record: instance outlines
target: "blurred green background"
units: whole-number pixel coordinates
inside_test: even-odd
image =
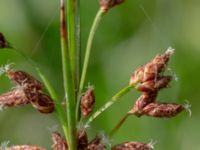
[[[125,141],[139,141],[149,143],[151,140],[156,141],[155,150],[200,150],[200,116],[199,106],[200,102],[200,36],[200,1],[192,0],[178,0],[174,1],[160,0],[127,0],[124,4],[111,10],[103,19],[96,35],[93,46],[87,81],[95,87],[96,101],[95,110],[103,104],[116,92],[127,84],[130,76],[136,67],[147,62],[158,53],[163,53],[170,45],[176,49],[175,53],[170,62],[170,66],[171,70],[168,74],[176,74],[178,80],[172,82],[171,87],[162,91],[159,95],[159,101],[174,102],[184,104],[187,99],[192,104],[192,117],[189,117],[188,113],[184,112],[172,119],[157,119],[146,117],[138,118],[134,117],[130,117],[121,129],[112,139],[112,143],[119,143]],[[51,0],[0,0],[0,31],[4,33],[9,42],[37,62],[43,71],[49,78],[59,94],[61,99],[63,96],[60,51],[59,30],[59,1]],[[58,123],[54,115],[44,115],[37,112],[30,106],[7,109],[0,113],[0,142],[9,140],[11,144],[36,144],[50,149],[51,145],[51,141],[49,128],[55,127]],[[139,92],[132,92],[125,96],[116,104],[94,121],[89,131],[91,135],[97,132],[101,131],[108,133],[125,113],[131,108],[134,102],[140,94]],[[97,0],[83,0],[81,3],[81,8],[82,50],[84,51],[87,36],[93,19],[98,9],[98,5]],[[32,65],[25,59],[17,53],[8,49],[0,50],[0,66],[11,62],[15,63],[14,68],[24,70],[38,77]],[[4,76],[0,76],[0,92],[2,93],[12,88],[10,81]]]

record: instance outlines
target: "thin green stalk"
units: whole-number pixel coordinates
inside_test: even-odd
[[[64,0],[61,0],[61,10],[60,14],[61,28],[61,47],[62,65],[63,73],[64,87],[66,99],[66,108],[68,120],[68,125],[69,135],[68,133],[69,138],[67,142],[70,150],[76,150],[76,126],[75,103],[75,87],[73,79],[73,75],[71,67],[72,67],[70,61],[70,56],[69,51],[67,45],[67,38],[65,18]]]
[[[126,120],[130,114],[126,113],[128,114],[124,114],[126,115],[122,117],[122,118],[117,124],[111,131],[109,135],[109,137],[112,137],[120,128]]]
[[[80,99],[81,93],[83,89],[85,81],[87,70],[89,62],[90,55],[93,41],[95,33],[103,16],[105,13],[106,12],[101,9],[100,8],[95,17],[91,28],[90,31],[88,38],[85,52],[85,56],[83,66],[81,77],[80,84],[78,92],[79,93],[78,95],[78,99],[76,107],[77,120],[79,120],[79,111]]]
[[[91,116],[90,117],[86,123],[85,126],[87,126],[96,118],[103,112],[116,102],[124,95],[130,91],[133,87],[132,85],[129,85],[125,87],[118,92],[112,97],[110,101],[109,101],[105,104],[99,109]]]
[[[81,76],[80,86],[79,87],[79,91],[81,92],[83,88],[86,76],[88,66],[91,50],[92,45],[95,33],[103,16],[105,13],[106,12],[101,9],[100,8],[96,15],[91,28],[90,31],[88,38],[87,44],[86,47],[85,56],[84,61],[83,68]]]
[[[80,22],[80,0],[76,0],[75,9],[76,7],[75,12],[76,14],[75,15],[76,19],[75,17],[76,33],[76,83],[75,81],[76,87],[76,95],[77,97],[76,97],[78,101],[78,90],[80,81],[80,79],[81,63],[80,65],[81,61],[81,42],[80,35],[81,37],[80,29],[80,25],[81,27]]]
[[[54,100],[55,104],[56,114],[59,119],[63,129],[64,133],[65,136],[67,140],[69,139],[68,134],[69,136],[68,132],[68,128],[67,119],[64,109],[62,108],[61,101],[59,101],[59,99],[54,89],[51,85],[49,81],[46,76],[42,73],[41,72],[39,68],[36,68],[37,71],[44,84],[48,91],[51,97]]]
[[[78,42],[76,38],[77,38],[76,31],[76,17],[77,7],[76,9],[77,4],[77,0],[66,0],[67,12],[67,22],[68,42],[68,46],[70,58],[71,68],[72,73],[73,81],[76,87],[77,81],[76,82],[77,77],[77,46],[77,42]]]

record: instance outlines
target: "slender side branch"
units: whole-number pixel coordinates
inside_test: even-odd
[[[63,77],[64,83],[64,87],[66,98],[66,108],[68,120],[68,126],[69,134],[68,145],[70,150],[76,150],[76,126],[75,103],[75,87],[73,79],[73,75],[71,67],[69,51],[67,45],[67,37],[66,28],[65,17],[64,0],[61,0],[61,10],[60,14],[61,28],[61,49],[62,61]]]
[[[99,9],[99,11],[97,13],[95,17],[91,28],[90,31],[88,38],[85,52],[85,56],[83,66],[81,77],[80,84],[78,92],[79,93],[78,95],[78,99],[76,108],[77,120],[79,119],[79,109],[81,93],[83,89],[85,81],[87,70],[89,62],[90,55],[93,41],[95,33],[103,16],[105,13],[106,12],[101,9]]]
[[[117,132],[126,120],[130,114],[126,113],[128,114],[125,114],[122,118],[117,124],[111,131],[109,135],[109,137],[112,137],[116,132],[116,130]]]
[[[68,129],[67,118],[65,114],[65,112],[62,107],[61,102],[60,100],[59,102],[59,99],[54,89],[51,85],[49,81],[46,76],[42,73],[41,72],[39,68],[36,68],[37,71],[44,84],[48,91],[50,95],[54,101],[55,102],[56,114],[59,119],[63,129],[66,139],[68,140],[69,136],[68,138]]]
[[[88,120],[85,125],[86,126],[87,126],[96,118],[103,112],[116,102],[120,99],[118,98],[120,98],[131,90],[133,87],[132,85],[129,85],[127,86],[122,89],[112,97],[110,101],[109,101],[105,104],[99,109],[94,113],[93,114]]]
[[[68,35],[67,33],[68,39],[68,46],[70,58],[71,68],[73,80],[76,89],[77,88],[79,87],[76,87],[77,81],[77,50],[77,42],[78,42],[76,38],[77,38],[76,31],[76,16],[77,8],[76,8],[78,0],[64,0],[66,1],[67,13],[67,29]]]
[[[83,88],[86,76],[88,65],[90,56],[91,50],[92,45],[95,33],[102,18],[105,13],[106,12],[101,9],[99,9],[99,11],[97,13],[92,25],[89,35],[86,48],[84,61],[83,68],[81,76],[80,86],[79,87],[79,91],[81,92]]]

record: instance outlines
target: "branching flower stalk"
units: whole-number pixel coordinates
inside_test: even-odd
[[[114,96],[95,112],[92,114],[96,99],[94,87],[90,86],[84,92],[84,88],[94,37],[103,16],[108,13],[111,8],[124,2],[124,0],[99,0],[99,4],[100,8],[95,17],[88,36],[82,70],[80,70],[81,66],[80,49],[81,45],[80,36],[80,0],[60,0],[60,27],[61,53],[63,80],[63,84],[65,97],[65,106],[59,98],[64,96],[59,96],[47,78],[37,66],[33,63],[42,81],[41,82],[31,75],[21,70],[14,70],[7,66],[0,68],[0,73],[1,75],[5,73],[12,83],[14,87],[14,89],[0,95],[0,108],[17,107],[17,106],[30,105],[40,113],[49,114],[55,112],[63,130],[65,138],[57,131],[52,131],[52,146],[53,150],[105,150],[109,149],[114,150],[152,150],[154,145],[135,141],[122,142],[121,144],[113,145],[106,140],[105,135],[96,134],[96,137],[89,137],[86,129],[97,117],[114,104],[119,101],[121,97],[135,89],[143,94],[135,101],[133,107],[128,109],[126,114],[124,116],[108,135],[110,139],[120,128],[129,116],[134,116],[138,117],[147,116],[157,118],[169,118],[174,117],[184,110],[187,110],[189,105],[185,106],[177,103],[161,103],[156,99],[159,92],[168,86],[173,77],[169,75],[165,75],[164,72],[166,70],[168,62],[173,53],[173,49],[169,48],[165,53],[155,56],[151,61],[144,65],[137,68],[131,76],[129,83],[123,88],[117,92]],[[25,144],[23,145],[8,145],[3,143],[0,149],[17,150],[44,150],[46,149],[39,146]],[[2,33],[0,33],[0,49],[12,48]],[[19,52],[23,57],[32,62],[27,56],[20,52]],[[45,94],[44,85],[49,93],[49,96],[46,92]],[[80,121],[81,116],[82,117],[86,118]],[[67,9],[65,11],[65,4]]]

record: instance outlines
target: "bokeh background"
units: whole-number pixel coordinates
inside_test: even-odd
[[[112,143],[118,143],[124,141],[141,141],[145,142],[156,141],[155,150],[200,150],[200,116],[200,78],[200,1],[192,0],[178,0],[174,1],[160,0],[127,0],[124,4],[111,10],[103,19],[95,37],[89,69],[87,81],[95,87],[96,101],[96,109],[103,104],[116,92],[127,84],[130,76],[136,67],[149,61],[155,54],[164,52],[170,45],[176,49],[175,53],[170,62],[171,71],[167,73],[176,75],[178,80],[172,82],[171,87],[162,91],[159,95],[158,100],[168,102],[175,102],[184,104],[187,99],[192,106],[192,117],[189,117],[188,113],[184,112],[172,119],[156,119],[147,117],[137,118],[133,116],[129,118],[121,129],[116,134],[112,139]],[[0,0],[0,31],[4,33],[9,42],[37,63],[53,84],[62,99],[63,97],[62,77],[61,70],[59,30],[59,1],[51,0]],[[50,149],[51,145],[50,130],[59,124],[54,115],[43,115],[37,112],[30,106],[7,109],[0,113],[0,142],[8,141],[12,144],[36,144]],[[140,93],[136,92],[131,92],[125,96],[116,104],[94,121],[89,131],[91,135],[97,132],[103,132],[108,133],[125,113],[130,109]],[[84,53],[85,45],[88,33],[93,19],[98,9],[98,4],[97,0],[82,0],[81,5],[82,53]],[[38,77],[34,67],[18,53],[9,49],[0,50],[0,66],[12,62],[16,63],[12,68],[24,70]],[[3,74],[0,78],[0,92],[2,93],[12,89],[12,84]]]

